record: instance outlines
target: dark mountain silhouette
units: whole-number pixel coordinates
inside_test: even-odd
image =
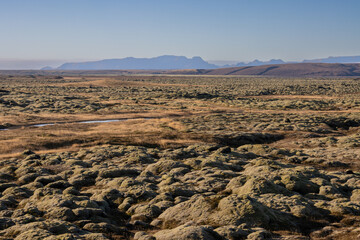
[[[66,63],[62,65],[56,69],[63,70],[100,70],[133,69],[140,69],[144,70],[153,69],[211,69],[219,67],[217,66],[206,62],[200,57],[187,58],[183,56],[176,56],[166,55],[153,58],[135,58],[131,57],[120,59],[109,59],[98,61],[87,62],[71,63]]]

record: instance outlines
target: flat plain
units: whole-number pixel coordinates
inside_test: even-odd
[[[360,237],[360,83],[357,77],[288,78],[258,76],[122,75],[62,72],[62,74],[0,74],[0,236],[5,239],[267,239],[355,239]]]

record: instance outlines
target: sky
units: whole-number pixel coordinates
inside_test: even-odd
[[[130,57],[153,57],[162,55],[199,56],[206,60],[231,61],[244,61],[278,59],[294,61],[332,56],[345,56],[360,55],[360,0],[181,0],[19,0],[0,0],[0,64],[40,64],[47,62],[51,65],[56,65],[64,61],[78,61]]]

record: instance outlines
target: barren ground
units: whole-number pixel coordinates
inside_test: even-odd
[[[360,82],[350,78],[296,78],[201,76],[148,76],[144,75],[118,76],[75,76],[1,75],[0,80],[0,235],[5,239],[228,239],[354,239],[360,236]]]

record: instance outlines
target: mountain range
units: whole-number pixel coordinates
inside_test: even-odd
[[[130,70],[167,70],[190,69],[213,69],[222,68],[243,67],[252,66],[275,65],[291,63],[360,63],[360,56],[344,56],[323,58],[321,59],[305,60],[301,62],[286,62],[280,59],[273,59],[266,61],[255,60],[251,62],[241,62],[230,65],[218,65],[212,64],[204,60],[200,57],[195,57],[189,58],[182,56],[166,55],[152,58],[138,58],[130,57],[119,59],[107,59],[98,61],[94,61],[70,63],[65,63],[57,68],[45,67],[41,70],[119,70],[123,69]]]
[[[163,70],[172,69],[211,69],[218,68],[218,65],[211,64],[205,61],[200,57],[187,58],[183,56],[177,56],[166,55],[152,58],[135,58],[131,57],[120,59],[107,59],[99,61],[86,62],[74,63],[65,63],[56,69],[63,70],[104,70],[123,69],[127,69],[131,70],[138,69],[146,70],[155,69],[165,69]]]

